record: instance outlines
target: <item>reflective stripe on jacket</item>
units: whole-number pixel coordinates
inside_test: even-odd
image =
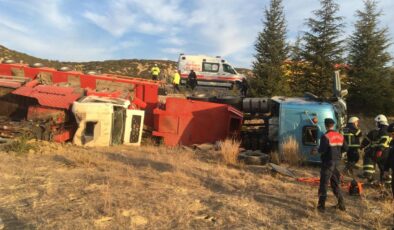
[[[339,133],[333,130],[329,130],[326,134],[321,137],[320,143],[319,150],[318,150],[321,155],[321,159],[323,163],[326,163],[332,161],[337,161],[341,159],[342,153],[346,151],[347,149],[346,143],[344,141],[344,137]]]
[[[334,131],[330,131],[325,134],[329,142],[330,147],[338,146],[342,146],[344,141],[344,137],[339,133]]]
[[[348,124],[343,130],[343,135],[347,144],[348,147],[351,148],[359,148],[361,145],[361,138],[362,134],[360,129],[356,128],[353,124]]]
[[[373,164],[364,164],[363,167],[363,171],[364,173],[373,174],[375,173],[375,168]]]

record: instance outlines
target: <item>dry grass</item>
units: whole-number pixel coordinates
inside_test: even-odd
[[[38,148],[38,146],[34,143],[29,142],[29,140],[27,137],[23,136],[11,142],[3,145],[0,145],[0,150],[2,150],[9,153],[19,155],[23,155],[33,151],[35,152]]]
[[[292,166],[299,166],[303,161],[304,160],[299,152],[299,145],[297,141],[292,137],[288,138],[282,143],[282,148],[281,155],[282,161],[287,163]]]
[[[271,158],[271,162],[275,164],[278,164],[278,166],[281,162],[281,158],[278,152],[276,151],[270,153]]]
[[[361,198],[345,196],[348,207],[348,213],[341,213],[329,207],[323,219],[316,210],[317,188],[296,182],[293,178],[272,175],[267,171],[255,171],[247,166],[241,169],[227,166],[219,161],[220,158],[206,160],[207,156],[201,153],[180,148],[166,148],[162,146],[144,146],[139,148],[122,146],[106,148],[86,148],[43,142],[39,142],[40,152],[18,156],[0,152],[0,216],[7,229],[389,229],[394,225],[392,204],[379,199],[372,189],[365,188],[366,194]],[[293,168],[296,174],[303,177],[318,176],[318,168]],[[335,205],[336,201],[330,193],[327,206]]]
[[[238,161],[238,159],[240,143],[238,140],[232,139],[227,139],[223,141],[222,141],[219,143],[220,151],[221,154],[224,162],[227,164],[232,165],[236,165]]]

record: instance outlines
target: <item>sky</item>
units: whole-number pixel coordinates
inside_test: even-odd
[[[65,61],[85,61],[119,59],[144,59],[177,60],[179,53],[192,54],[204,54],[224,57],[236,67],[250,68],[253,60],[255,42],[258,34],[263,28],[262,22],[264,9],[268,6],[270,0],[82,0],[0,0],[0,44],[12,49],[42,58]],[[287,24],[288,39],[291,43],[302,31],[306,31],[305,19],[312,16],[312,11],[319,8],[319,0],[283,0],[284,7]],[[345,17],[344,36],[352,33],[355,20],[355,10],[363,8],[363,0],[337,0],[340,6],[339,15]],[[394,39],[394,14],[390,14],[394,9],[394,0],[379,0],[379,7],[383,12],[380,25],[389,27],[390,37]],[[390,47],[390,52],[394,57],[394,47]]]

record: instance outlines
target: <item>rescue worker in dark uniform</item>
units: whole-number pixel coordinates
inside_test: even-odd
[[[370,131],[364,139],[361,145],[361,148],[365,148],[365,151],[363,167],[364,175],[369,181],[373,181],[375,173],[375,165],[377,164],[379,168],[380,172],[380,182],[384,182],[384,167],[385,163],[388,159],[389,151],[389,145],[391,138],[387,132],[388,126],[388,121],[385,115],[378,115],[375,119],[377,129]]]
[[[390,144],[389,155],[386,162],[385,166],[386,176],[389,179],[391,179],[391,186],[393,198],[394,200],[394,123],[393,123],[389,125],[388,130],[391,136],[391,140]],[[389,171],[391,168],[391,174],[390,176]]]
[[[320,184],[318,194],[319,196],[318,207],[317,207],[320,212],[325,212],[325,204],[327,197],[327,193],[328,183],[330,183],[332,189],[334,194],[338,200],[337,208],[342,211],[346,210],[344,199],[341,191],[340,184],[340,173],[337,167],[338,167],[342,156],[342,152],[346,152],[346,144],[342,135],[334,130],[335,123],[333,119],[327,118],[325,121],[325,125],[327,132],[321,137],[320,141],[320,145],[318,151],[321,155],[322,165],[321,163]]]
[[[193,71],[195,70],[191,70],[188,76],[188,84],[193,91],[194,89],[197,85],[197,77],[195,72]]]
[[[241,84],[240,85],[240,89],[241,95],[242,97],[246,97],[247,93],[247,91],[249,87],[248,83],[245,77],[242,80]]]
[[[350,173],[348,174],[353,174],[353,168],[354,170],[356,164],[359,160],[360,156],[359,152],[360,148],[362,133],[360,129],[359,128],[359,118],[355,117],[350,117],[346,126],[343,130],[343,135],[348,148],[347,153],[347,159],[345,171],[346,172]]]

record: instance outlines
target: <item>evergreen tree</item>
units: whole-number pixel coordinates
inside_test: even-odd
[[[255,56],[255,60],[253,63],[253,72],[256,77],[252,82],[252,94],[256,96],[261,96],[286,95],[289,91],[289,86],[284,74],[283,64],[288,55],[288,48],[286,42],[286,24],[282,4],[282,0],[271,0],[269,9],[265,8],[263,23],[264,27],[262,32],[259,33],[255,47],[257,53]]]
[[[373,0],[365,0],[363,11],[358,10],[356,13],[358,19],[355,25],[355,32],[350,36],[349,49],[349,59],[350,69],[349,76],[351,83],[349,90],[350,96],[348,101],[350,107],[356,110],[361,110],[367,108],[369,112],[380,113],[394,111],[393,92],[392,84],[393,80],[392,75],[387,65],[391,58],[388,49],[390,42],[388,35],[388,27],[378,28],[378,19],[382,13],[377,10],[377,3]]]
[[[297,36],[295,43],[290,47],[290,53],[289,57],[290,61],[290,89],[292,93],[292,95],[296,95],[298,96],[302,95],[305,91],[304,92],[305,88],[302,84],[306,81],[304,73],[305,72],[306,64],[302,56],[302,40],[300,36]]]
[[[307,26],[309,27],[309,31],[304,33],[304,45],[302,54],[304,59],[308,64],[310,68],[307,68],[305,75],[306,78],[301,87],[306,91],[308,91],[320,97],[328,97],[332,96],[332,81],[334,74],[334,68],[335,64],[342,63],[343,45],[342,47],[343,40],[340,39],[343,25],[342,22],[343,18],[336,15],[340,7],[332,0],[320,0],[321,8],[313,12],[315,17],[307,19]]]

